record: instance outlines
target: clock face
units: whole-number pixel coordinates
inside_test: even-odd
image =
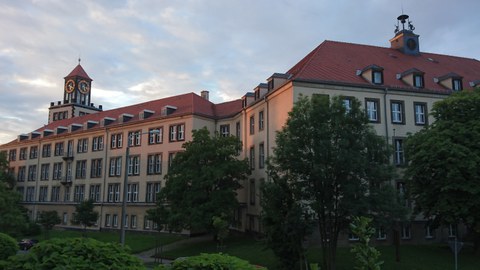
[[[75,84],[74,80],[71,80],[71,79],[67,81],[65,85],[65,90],[67,93],[71,93],[73,92],[75,88]]]
[[[414,51],[412,50],[416,50],[417,46],[417,42],[413,39],[408,39],[407,41],[407,45],[408,49]]]
[[[88,82],[84,80],[81,80],[79,83],[79,88],[80,92],[84,94],[88,93],[88,92],[90,89]]]

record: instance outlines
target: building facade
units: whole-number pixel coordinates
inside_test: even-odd
[[[261,232],[259,187],[263,181],[268,181],[265,161],[273,151],[276,132],[282,129],[295,102],[300,96],[325,95],[331,97],[341,95],[347,108],[354,97],[361,101],[373,128],[391,144],[394,150],[392,160],[400,172],[405,164],[403,144],[407,134],[416,132],[433,121],[429,113],[434,103],[455,92],[474,88],[480,86],[480,61],[473,59],[422,52],[419,48],[419,39],[406,15],[401,15],[389,48],[330,41],[326,40],[285,73],[275,73],[240,99],[216,105],[208,100],[208,91],[203,91],[200,95],[189,93],[105,111],[91,102],[92,81],[80,64],[66,77],[63,102],[50,103],[49,124],[27,134],[19,135],[17,140],[0,146],[0,150],[8,153],[11,171],[17,177],[17,186],[32,219],[44,210],[56,210],[62,217],[62,226],[73,227],[71,220],[75,205],[84,199],[92,198],[100,215],[96,229],[120,229],[122,193],[127,188],[127,217],[124,226],[129,230],[149,231],[155,229],[154,224],[145,217],[147,209],[154,207],[157,192],[165,185],[164,176],[175,153],[182,151],[182,144],[192,138],[192,130],[204,127],[223,136],[236,136],[243,142],[243,149],[238,158],[249,158],[251,174],[237,195],[241,206],[235,214],[235,228],[241,231]],[[403,241],[418,242],[447,239],[457,233],[455,226],[432,231],[421,216],[417,216],[411,223],[401,225],[401,237]],[[393,238],[389,232],[378,227],[377,241],[387,242]],[[401,193],[405,191],[404,180],[398,179],[392,183]],[[341,241],[356,240],[346,232]],[[128,185],[123,185],[124,174],[128,174]],[[128,163],[126,157],[127,144],[129,148]]]

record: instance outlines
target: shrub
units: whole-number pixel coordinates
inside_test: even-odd
[[[29,253],[16,255],[9,258],[7,262],[6,270],[15,269],[58,269],[67,270],[108,269],[145,269],[143,263],[137,258],[129,253],[129,249],[121,247],[119,244],[99,242],[97,240],[85,238],[68,238],[62,239],[56,238],[54,239],[45,241],[38,244],[31,248]]]
[[[13,238],[6,234],[2,233],[0,233],[0,260],[4,260],[8,258],[10,256],[15,255],[18,250],[18,245],[14,238]]]
[[[246,261],[233,256],[231,256],[224,254],[219,253],[217,254],[202,254],[198,256],[194,256],[179,260],[174,261],[171,266],[161,265],[155,268],[155,270],[187,270],[191,269],[200,270],[245,270],[266,269],[261,267],[252,265]]]

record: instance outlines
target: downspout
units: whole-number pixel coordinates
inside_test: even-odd
[[[386,140],[387,144],[389,143],[389,139],[388,124],[387,104],[387,100],[388,88],[385,88],[384,93],[384,114],[385,132]]]
[[[269,128],[269,103],[267,97],[268,96],[264,96],[264,100],[266,104],[266,122],[265,120],[266,126],[266,160],[268,160],[270,155],[270,140],[269,133],[270,135]],[[267,172],[266,177],[266,181],[268,182],[269,180],[269,176]]]
[[[105,161],[103,179],[103,183],[102,196],[100,199],[100,211],[99,226],[99,230],[101,231],[103,225],[104,227],[103,218],[103,211],[107,188],[106,183],[107,173],[109,172],[110,164],[108,161],[108,146],[110,145],[109,138],[109,132],[108,128],[105,128],[104,152],[104,157]]]
[[[39,139],[37,151],[37,161],[35,185],[34,200],[32,218],[34,220],[36,220],[37,215],[38,199],[40,194],[39,191],[39,178],[41,177],[41,173],[37,173],[40,172],[41,172],[40,164],[41,154],[41,139]],[[27,180],[28,182],[28,177]],[[38,193],[38,197],[37,195]]]

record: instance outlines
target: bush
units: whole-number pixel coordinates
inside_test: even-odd
[[[97,240],[85,238],[68,238],[62,239],[56,238],[54,239],[45,241],[38,244],[31,248],[29,253],[16,255],[9,258],[7,262],[6,270],[21,269],[58,269],[67,270],[108,269],[145,269],[143,263],[137,258],[129,253],[129,249],[121,247],[119,244],[99,242]]]
[[[261,267],[252,265],[248,262],[239,258],[219,253],[220,254],[202,254],[198,256],[194,256],[179,260],[178,259],[173,262],[171,266],[161,265],[155,268],[155,270],[187,270],[191,269],[200,270],[243,270],[266,269]]]
[[[31,236],[35,236],[41,234],[41,226],[35,222],[31,221],[29,221],[23,229],[22,231],[22,235]]]
[[[16,254],[18,250],[18,245],[14,238],[13,238],[6,234],[2,233],[0,233],[0,260],[5,260],[9,257]]]

